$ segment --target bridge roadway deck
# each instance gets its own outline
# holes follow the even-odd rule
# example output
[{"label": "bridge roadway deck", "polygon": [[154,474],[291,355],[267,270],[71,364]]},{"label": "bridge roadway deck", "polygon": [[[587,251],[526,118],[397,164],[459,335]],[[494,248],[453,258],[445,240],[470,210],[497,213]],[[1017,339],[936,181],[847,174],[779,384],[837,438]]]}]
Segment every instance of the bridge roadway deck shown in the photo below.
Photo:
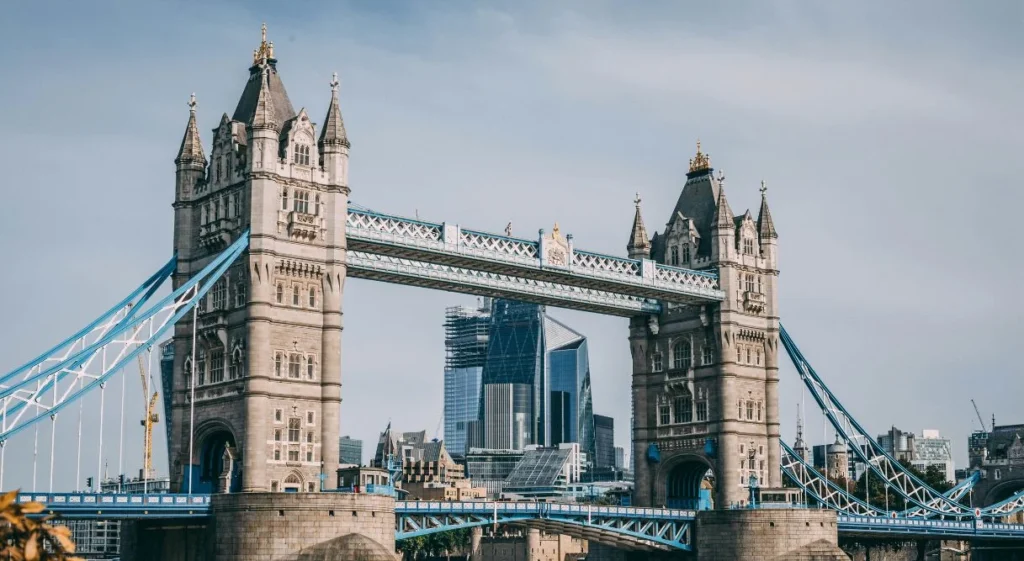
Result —
[{"label": "bridge roadway deck", "polygon": [[[481,288],[490,288],[490,294],[500,287],[512,295],[522,292],[527,296],[547,295],[562,300],[560,304],[575,307],[588,304],[586,296],[595,294],[604,297],[612,294],[640,300],[657,300],[676,303],[697,303],[723,300],[724,296],[715,273],[662,265],[650,260],[636,260],[576,250],[570,238],[553,241],[550,236],[532,240],[462,229],[458,225],[427,222],[350,208],[346,218],[347,247],[352,257],[349,266],[351,275],[404,284],[414,284],[464,292],[480,293]],[[529,285],[537,285],[544,290],[526,290]],[[599,311],[616,313],[613,307]],[[486,280],[485,286],[473,286]],[[617,312],[626,316],[626,310]]]},{"label": "bridge roadway deck", "polygon": [[[515,523],[561,531],[584,536],[589,535],[606,543],[610,540],[634,542],[650,538],[632,531],[641,527],[628,524],[630,520],[646,523],[652,520],[686,522],[694,521],[697,513],[691,510],[657,509],[634,507],[611,507],[549,503],[527,503],[478,501],[466,502],[396,501],[396,517],[427,516],[440,523],[433,531],[499,523]],[[21,492],[17,498],[19,502],[40,502],[46,506],[45,514],[55,514],[67,519],[127,519],[146,518],[163,519],[207,517],[210,513],[211,495],[162,494],[140,495],[73,493],[41,493]],[[943,537],[954,539],[1024,539],[1024,524],[1007,524],[978,520],[970,522],[838,515],[838,528],[841,535],[883,536],[932,539]],[[574,516],[577,523],[584,518],[618,521],[614,526],[586,528],[568,528]],[[454,524],[453,516],[462,517],[462,523]],[[412,533],[398,529],[398,534]]]}]

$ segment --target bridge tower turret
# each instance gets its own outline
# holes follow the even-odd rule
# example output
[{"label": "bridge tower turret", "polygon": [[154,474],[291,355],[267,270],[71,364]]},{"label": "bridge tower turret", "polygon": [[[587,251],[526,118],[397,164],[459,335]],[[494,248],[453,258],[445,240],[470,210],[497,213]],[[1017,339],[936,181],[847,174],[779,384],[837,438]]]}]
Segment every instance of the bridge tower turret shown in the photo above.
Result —
[{"label": "bridge tower turret", "polygon": [[781,487],[777,385],[778,315],[776,301],[775,233],[765,198],[756,223],[749,211],[735,217],[724,192],[724,174],[714,175],[710,160],[698,142],[696,155],[691,159],[686,182],[663,232],[652,235],[650,258],[665,265],[717,273],[725,298],[721,303],[701,305],[666,304],[660,316],[632,319],[630,337],[633,365],[634,448],[636,476],[635,495],[636,504],[694,507],[702,503],[700,494],[701,480],[713,480],[715,507],[722,508],[748,500],[750,475],[756,476],[759,487]]},{"label": "bridge tower turret", "polygon": [[[264,25],[262,41],[254,52],[247,82],[232,116],[223,115],[214,133],[208,174],[193,110],[177,160],[175,251],[179,257],[176,281],[180,286],[248,228],[251,240],[249,250],[210,291],[198,306],[195,334],[191,314],[175,325],[172,404],[169,416],[171,477],[177,491],[213,492],[221,481],[229,491],[319,491],[322,473],[332,474],[337,467],[340,408],[341,299],[345,277],[345,220],[349,190],[347,183],[347,141],[335,92],[331,100],[323,133],[317,143],[317,128],[303,108],[295,112],[279,75],[272,41],[268,42]],[[328,475],[322,486],[332,488],[336,479]]]},{"label": "bridge tower turret", "polygon": [[[174,162],[176,167],[175,195],[173,207],[174,211],[174,233],[175,239],[191,236],[192,218],[193,209],[189,203],[192,199],[198,186],[205,181],[205,177],[207,161],[205,157],[196,119],[197,105],[195,93],[190,96],[188,104],[189,108],[189,117],[181,144]],[[188,248],[180,248],[185,252],[179,254],[179,259],[189,259]]]}]

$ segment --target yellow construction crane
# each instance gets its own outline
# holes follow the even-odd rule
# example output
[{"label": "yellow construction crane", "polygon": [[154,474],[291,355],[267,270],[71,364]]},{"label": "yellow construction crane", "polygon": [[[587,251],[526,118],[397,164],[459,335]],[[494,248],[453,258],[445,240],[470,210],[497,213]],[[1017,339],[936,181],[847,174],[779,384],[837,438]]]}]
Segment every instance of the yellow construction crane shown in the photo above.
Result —
[{"label": "yellow construction crane", "polygon": [[158,391],[153,391],[152,396],[149,396],[149,387],[148,378],[142,356],[142,352],[137,355],[139,369],[141,377],[144,396],[144,400],[148,398],[148,403],[144,419],[140,422],[144,429],[144,450],[143,479],[147,480],[152,478],[152,449],[153,445],[152,441],[153,425],[159,421],[158,415],[155,409],[158,396]]}]

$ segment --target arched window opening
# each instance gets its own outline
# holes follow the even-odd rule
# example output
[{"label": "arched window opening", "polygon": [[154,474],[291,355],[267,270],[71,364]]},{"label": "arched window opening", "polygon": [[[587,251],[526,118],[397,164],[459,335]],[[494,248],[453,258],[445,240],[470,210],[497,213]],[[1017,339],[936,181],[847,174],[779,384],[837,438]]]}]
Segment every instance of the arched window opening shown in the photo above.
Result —
[{"label": "arched window opening", "polygon": [[682,340],[675,343],[673,347],[673,368],[677,370],[687,370],[690,368],[692,361],[692,350],[689,341],[685,340]]}]

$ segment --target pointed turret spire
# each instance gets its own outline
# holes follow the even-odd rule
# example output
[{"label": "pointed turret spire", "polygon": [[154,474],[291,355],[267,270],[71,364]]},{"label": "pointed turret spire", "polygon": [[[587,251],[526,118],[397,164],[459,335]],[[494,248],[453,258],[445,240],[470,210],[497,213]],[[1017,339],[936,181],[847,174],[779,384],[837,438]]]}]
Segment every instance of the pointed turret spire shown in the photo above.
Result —
[{"label": "pointed turret spire", "polygon": [[734,216],[727,201],[724,189],[724,173],[720,171],[717,178],[718,184],[718,197],[716,203],[716,213],[711,222],[711,228],[717,227],[735,229]]},{"label": "pointed turret spire", "polygon": [[759,235],[761,240],[774,239],[778,237],[771,216],[766,198],[766,190],[767,192],[766,182],[762,180],[760,189],[762,196],[761,204],[757,221]]},{"label": "pointed turret spire", "polygon": [[641,214],[641,210],[640,205],[642,201],[638,192],[634,201],[635,207],[635,214],[630,239],[627,245],[627,251],[630,258],[635,259],[643,257],[649,257],[651,246]]},{"label": "pointed turret spire", "polygon": [[797,420],[797,429],[796,438],[794,442],[793,450],[805,461],[808,459],[808,449],[803,437],[803,425],[801,408],[798,405]]},{"label": "pointed turret spire", "polygon": [[322,152],[324,146],[339,145],[349,149],[350,144],[346,133],[342,116],[340,110],[338,97],[339,83],[337,73],[334,73],[330,84],[332,93],[328,110],[321,133],[319,140],[319,145]]},{"label": "pointed turret spire", "polygon": [[273,100],[270,89],[270,70],[269,66],[264,66],[262,70],[262,75],[260,88],[258,92],[254,111],[250,125],[254,128],[267,128],[277,130],[279,125],[276,118]]},{"label": "pointed turret spire", "polygon": [[176,164],[185,163],[198,163],[205,164],[206,161],[196,121],[196,110],[197,104],[195,95],[193,92],[188,103],[190,114],[185,133],[175,161]]}]

